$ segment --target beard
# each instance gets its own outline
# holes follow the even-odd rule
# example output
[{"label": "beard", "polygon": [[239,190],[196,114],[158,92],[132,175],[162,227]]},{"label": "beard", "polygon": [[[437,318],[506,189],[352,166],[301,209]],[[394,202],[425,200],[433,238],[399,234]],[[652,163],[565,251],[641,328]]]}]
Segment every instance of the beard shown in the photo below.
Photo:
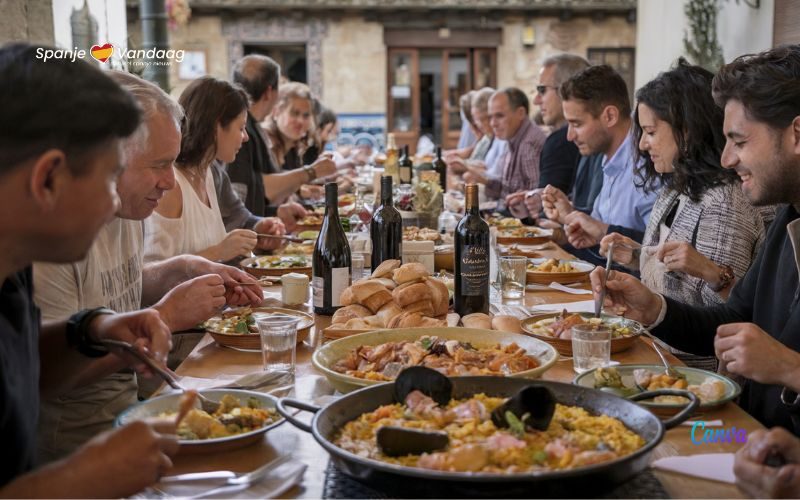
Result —
[{"label": "beard", "polygon": [[[796,159],[783,151],[777,142],[775,149],[770,158],[755,169],[765,172],[756,193],[744,191],[745,195],[753,206],[762,206],[778,204],[789,204],[800,205],[800,166]],[[748,168],[747,170],[752,174],[752,169]]]}]

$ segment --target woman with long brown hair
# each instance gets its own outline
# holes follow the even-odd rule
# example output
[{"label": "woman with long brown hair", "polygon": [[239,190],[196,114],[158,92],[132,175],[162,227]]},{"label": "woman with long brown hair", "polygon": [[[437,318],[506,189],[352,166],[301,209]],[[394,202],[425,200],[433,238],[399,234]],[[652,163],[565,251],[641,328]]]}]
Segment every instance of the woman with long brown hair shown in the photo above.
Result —
[{"label": "woman with long brown hair", "polygon": [[225,230],[212,177],[211,168],[213,161],[232,162],[243,142],[248,140],[245,126],[247,115],[248,97],[240,86],[210,77],[203,77],[191,83],[180,96],[179,103],[183,106],[186,117],[182,126],[181,151],[176,161],[175,173],[176,187],[165,194],[154,213],[146,222],[146,238],[145,261],[157,261],[183,254],[196,254],[214,261],[228,261],[251,253],[258,241],[255,231],[243,229]]}]

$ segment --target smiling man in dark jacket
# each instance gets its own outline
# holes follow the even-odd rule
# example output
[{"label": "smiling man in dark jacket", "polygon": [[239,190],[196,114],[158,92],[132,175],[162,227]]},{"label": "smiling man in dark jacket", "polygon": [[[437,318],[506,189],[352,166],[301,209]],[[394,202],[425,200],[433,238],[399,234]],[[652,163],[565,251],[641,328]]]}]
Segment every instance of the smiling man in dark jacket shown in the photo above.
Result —
[{"label": "smiling man in dark jacket", "polygon": [[[728,371],[747,378],[740,405],[767,426],[783,426],[800,435],[800,322],[798,269],[800,265],[800,44],[775,48],[757,55],[743,56],[722,68],[712,83],[715,99],[725,110],[724,129],[727,142],[720,161],[724,168],[734,168],[741,178],[743,192],[754,206],[784,203],[771,226],[761,251],[742,280],[735,285],[726,304],[711,308],[692,307],[653,293],[636,280],[622,273],[611,273],[608,282],[609,297],[605,305],[624,308],[627,316],[651,326],[655,334],[676,348],[700,355],[715,354]],[[599,294],[602,269],[592,273],[593,288]]]}]

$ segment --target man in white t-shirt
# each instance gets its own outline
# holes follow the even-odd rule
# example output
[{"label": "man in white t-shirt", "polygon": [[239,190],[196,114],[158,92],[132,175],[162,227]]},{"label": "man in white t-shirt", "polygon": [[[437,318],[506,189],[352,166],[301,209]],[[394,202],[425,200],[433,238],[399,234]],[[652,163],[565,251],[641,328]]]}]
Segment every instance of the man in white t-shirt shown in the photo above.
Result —
[{"label": "man in white t-shirt", "polygon": [[[84,260],[70,264],[34,264],[35,300],[41,309],[44,321],[63,319],[82,309],[104,306],[119,312],[133,311],[152,304],[172,331],[188,329],[210,317],[226,304],[259,304],[263,298],[260,286],[251,276],[235,268],[211,262],[198,256],[180,256],[153,264],[143,265],[144,245],[143,220],[151,214],[163,193],[174,187],[173,163],[180,149],[180,123],[182,111],[179,105],[155,85],[128,74],[112,72],[111,76],[137,99],[143,110],[144,119],[139,128],[124,144],[126,168],[118,179],[117,190],[120,201],[116,217],[101,230]],[[39,429],[39,461],[51,461],[68,454],[95,435],[110,428],[117,414],[137,401],[137,383],[133,371],[120,371],[124,364],[114,356],[107,356],[104,362],[81,376],[81,380],[101,379],[82,386],[61,397],[42,401]],[[241,286],[236,283],[253,283],[252,287]]]}]

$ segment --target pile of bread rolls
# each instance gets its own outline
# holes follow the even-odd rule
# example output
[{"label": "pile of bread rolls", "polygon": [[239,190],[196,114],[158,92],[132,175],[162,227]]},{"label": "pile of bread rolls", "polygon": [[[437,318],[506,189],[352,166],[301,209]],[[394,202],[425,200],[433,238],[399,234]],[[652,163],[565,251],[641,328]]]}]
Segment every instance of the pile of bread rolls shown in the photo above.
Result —
[{"label": "pile of bread rolls", "polygon": [[430,276],[424,265],[419,263],[409,263],[401,266],[400,260],[387,260],[380,264],[372,274],[370,279],[359,281],[343,291],[340,300],[344,306],[336,311],[332,319],[332,324],[347,329],[426,327],[438,327],[447,326],[446,318],[449,306],[449,298],[447,286],[441,281]]},{"label": "pile of bread rolls", "polygon": [[448,289],[444,282],[431,276],[424,265],[420,263],[409,263],[402,265],[399,260],[388,260],[381,263],[374,271],[369,279],[357,282],[343,291],[340,300],[343,306],[334,313],[332,320],[332,328],[360,330],[380,328],[436,327],[457,326],[460,320],[464,327],[491,329],[521,333],[520,320],[511,316],[497,316],[493,317],[480,313],[467,315],[462,318],[453,313],[448,314],[449,308],[449,296]]}]

